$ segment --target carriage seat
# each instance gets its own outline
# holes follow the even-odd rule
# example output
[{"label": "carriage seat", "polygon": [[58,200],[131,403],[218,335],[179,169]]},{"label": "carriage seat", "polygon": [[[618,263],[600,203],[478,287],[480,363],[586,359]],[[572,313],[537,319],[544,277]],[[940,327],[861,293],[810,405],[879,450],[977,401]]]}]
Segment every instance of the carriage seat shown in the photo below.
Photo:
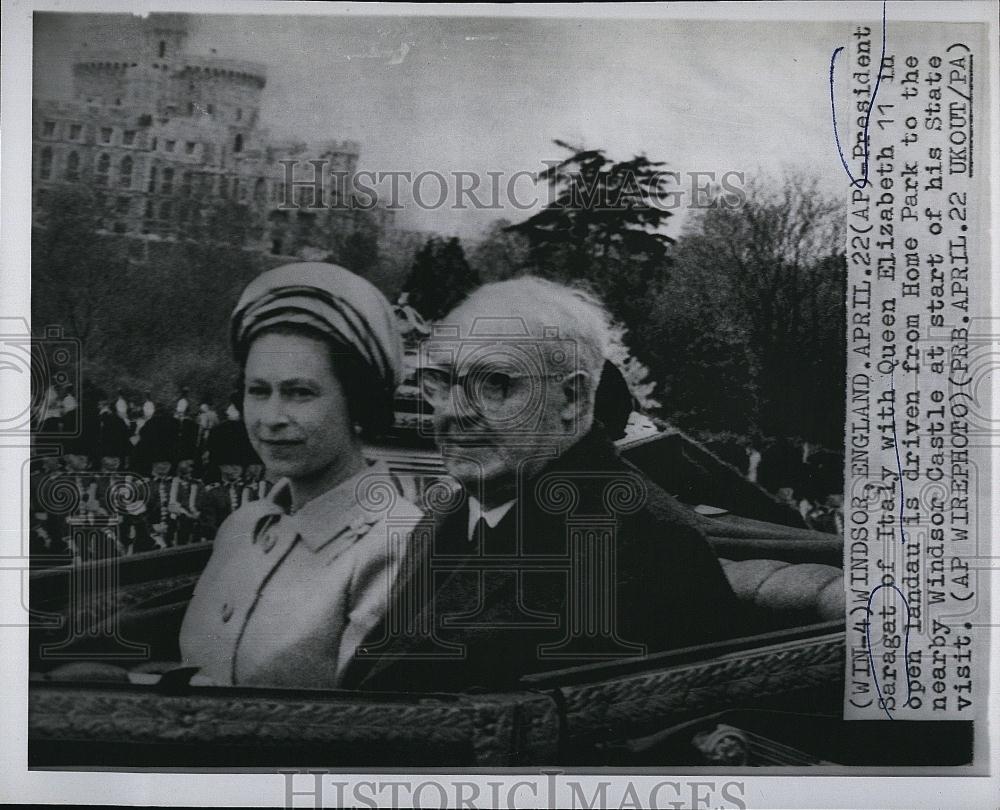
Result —
[{"label": "carriage seat", "polygon": [[781,560],[767,559],[719,560],[737,598],[749,611],[748,618],[752,626],[761,631],[814,624],[841,619],[845,616],[845,598],[843,572],[840,567],[818,563],[793,563]]}]

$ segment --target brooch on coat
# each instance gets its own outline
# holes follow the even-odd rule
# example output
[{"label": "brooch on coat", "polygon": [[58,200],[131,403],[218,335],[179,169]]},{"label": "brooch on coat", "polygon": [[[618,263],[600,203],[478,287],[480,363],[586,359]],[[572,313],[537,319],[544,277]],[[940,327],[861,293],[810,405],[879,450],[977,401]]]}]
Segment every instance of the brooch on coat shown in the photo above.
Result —
[{"label": "brooch on coat", "polygon": [[[345,549],[367,534],[375,523],[379,520],[378,516],[363,515],[352,518],[349,524],[333,538],[336,542],[335,547],[341,550]],[[335,561],[341,552],[339,550],[329,558],[325,564],[330,565]]]}]

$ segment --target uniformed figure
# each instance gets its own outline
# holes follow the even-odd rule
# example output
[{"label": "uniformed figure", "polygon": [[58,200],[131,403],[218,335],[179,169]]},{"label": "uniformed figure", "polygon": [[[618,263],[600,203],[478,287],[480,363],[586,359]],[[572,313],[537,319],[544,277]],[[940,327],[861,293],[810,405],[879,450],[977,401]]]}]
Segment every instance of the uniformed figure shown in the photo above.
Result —
[{"label": "uniformed figure", "polygon": [[233,346],[245,376],[244,416],[253,446],[276,483],[268,496],[242,505],[225,520],[215,540],[212,556],[198,584],[183,623],[180,641],[184,664],[200,667],[200,674],[222,684],[335,688],[365,635],[382,619],[400,559],[422,514],[414,505],[402,498],[384,464],[367,465],[362,453],[361,435],[385,428],[392,415],[392,394],[400,378],[401,348],[390,305],[371,284],[339,267],[303,262],[262,273],[245,291],[232,317]]},{"label": "uniformed figure", "polygon": [[155,412],[141,427],[135,455],[140,469],[148,473],[145,519],[145,534],[137,538],[133,548],[136,552],[167,548],[170,540],[169,533],[168,509],[173,481],[171,473],[174,465],[175,419],[161,412]]},{"label": "uniformed figure", "polygon": [[152,474],[152,468],[155,462],[169,461],[168,466],[172,467],[172,460],[174,455],[173,446],[175,434],[175,420],[160,409],[154,411],[152,416],[146,419],[138,431],[138,440],[133,453],[134,467],[136,471],[146,474]]},{"label": "uniformed figure", "polygon": [[268,479],[264,477],[264,469],[262,464],[256,463],[251,463],[246,466],[244,477],[243,502],[259,500],[267,496],[272,488],[272,484]]},{"label": "uniformed figure", "polygon": [[174,422],[175,434],[173,440],[173,457],[175,464],[175,474],[172,481],[168,504],[168,545],[185,545],[197,539],[199,511],[198,506],[200,496],[204,489],[202,481],[194,476],[194,467],[197,454],[197,425],[192,419],[185,417],[175,417]]},{"label": "uniformed figure", "polygon": [[117,397],[114,404],[115,411],[118,417],[128,427],[130,423],[128,404],[122,389],[118,389],[117,393]]},{"label": "uniformed figure", "polygon": [[260,459],[252,447],[240,411],[231,404],[226,412],[227,418],[211,430],[206,441],[205,450],[207,454],[209,474],[213,480],[221,480],[222,467],[228,465],[238,465],[242,476],[244,467],[253,464],[260,464]]},{"label": "uniformed figure", "polygon": [[200,454],[206,451],[209,437],[213,429],[219,425],[219,418],[216,412],[208,402],[202,402],[199,406],[199,410],[197,418],[198,432],[198,448]]},{"label": "uniformed figure", "polygon": [[180,418],[188,418],[189,416],[188,410],[190,406],[189,399],[189,390],[186,386],[181,389],[181,394],[176,403],[175,408],[175,417]]},{"label": "uniformed figure", "polygon": [[220,466],[221,481],[207,484],[202,494],[198,505],[199,513],[199,534],[201,539],[206,540],[213,539],[226,518],[244,504],[244,483],[242,479],[243,468],[237,464],[225,464]]},{"label": "uniformed figure", "polygon": [[102,469],[118,470],[127,468],[128,457],[132,447],[130,440],[130,429],[127,423],[115,413],[113,413],[108,405],[104,404],[99,415],[97,445]]},{"label": "uniformed figure", "polygon": [[93,521],[106,525],[104,539],[92,544],[91,554],[95,557],[116,556],[132,553],[137,537],[145,531],[145,505],[142,499],[144,487],[140,476],[123,470],[123,461],[129,446],[128,434],[118,416],[106,409],[101,413],[100,430],[97,445],[97,455],[100,460],[100,469],[94,476],[94,495],[95,507],[92,513]]},{"label": "uniformed figure", "polygon": [[168,532],[168,545],[185,545],[197,539],[197,530],[199,518],[199,499],[204,487],[203,483],[192,476],[193,458],[184,458],[177,461],[175,477],[172,479],[167,508]]},{"label": "uniformed figure", "polygon": [[73,531],[74,527],[87,527],[92,525],[99,510],[99,504],[97,498],[97,482],[91,470],[89,437],[85,434],[81,437],[68,441],[63,461],[64,470],[62,486],[72,487],[75,491],[75,496],[70,502],[74,505],[57,519],[58,532],[62,542],[72,555],[75,562],[82,562],[94,557],[94,550],[91,542],[82,540],[79,534]]},{"label": "uniformed figure", "polygon": [[53,513],[47,498],[43,497],[42,489],[52,482],[53,478],[62,474],[61,462],[59,456],[46,456],[32,460],[29,481],[30,534],[29,547],[32,565],[41,564],[45,565],[66,563],[69,552],[62,531],[62,522],[57,514]]},{"label": "uniformed figure", "polygon": [[167,507],[169,503],[172,483],[170,459],[161,459],[153,462],[151,475],[148,480],[148,496],[146,516],[147,532],[140,547],[136,547],[135,551],[146,551],[164,549],[168,547],[168,536]]},{"label": "uniformed figure", "polygon": [[138,429],[141,429],[145,423],[149,421],[154,415],[156,411],[156,407],[153,401],[150,393],[147,393],[141,407],[141,415],[137,421]]},{"label": "uniformed figure", "polygon": [[211,432],[207,447],[210,471],[219,476],[219,481],[209,484],[205,489],[200,506],[200,532],[203,539],[212,539],[225,519],[244,504],[252,500],[257,500],[266,492],[244,479],[244,472],[252,466],[260,470],[260,461],[249,440],[246,428],[238,411]]}]

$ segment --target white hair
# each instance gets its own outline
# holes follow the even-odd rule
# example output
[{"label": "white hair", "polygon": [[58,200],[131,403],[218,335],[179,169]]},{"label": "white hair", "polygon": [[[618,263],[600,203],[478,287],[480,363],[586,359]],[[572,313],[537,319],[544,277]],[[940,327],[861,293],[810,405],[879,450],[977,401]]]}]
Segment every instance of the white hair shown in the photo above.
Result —
[{"label": "white hair", "polygon": [[[589,291],[533,276],[522,276],[513,279],[485,284],[474,291],[452,311],[470,308],[489,312],[497,316],[512,315],[523,319],[535,338],[546,337],[545,330],[556,327],[560,339],[574,341],[580,368],[589,373],[593,381],[591,397],[596,390],[611,341],[611,317],[602,302]],[[450,318],[446,315],[441,321],[446,324]]]}]

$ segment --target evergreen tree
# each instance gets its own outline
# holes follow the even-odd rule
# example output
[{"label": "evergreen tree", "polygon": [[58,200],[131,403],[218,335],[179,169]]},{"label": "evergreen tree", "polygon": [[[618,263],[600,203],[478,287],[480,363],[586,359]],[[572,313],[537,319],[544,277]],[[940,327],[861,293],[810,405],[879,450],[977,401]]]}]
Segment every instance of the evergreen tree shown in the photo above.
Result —
[{"label": "evergreen tree", "polygon": [[99,232],[104,224],[105,202],[86,185],[63,186],[41,205],[41,227],[35,231],[32,255],[32,320],[37,329],[50,325],[60,325],[68,335],[80,339],[86,352],[96,353],[113,346],[109,332],[127,304],[119,295],[127,277],[127,257],[122,240]]},{"label": "evergreen tree", "polygon": [[470,262],[485,282],[503,281],[516,276],[525,270],[529,264],[530,246],[526,237],[511,230],[511,222],[502,218],[495,221],[490,227],[485,236],[475,247],[470,258]]},{"label": "evergreen tree", "polygon": [[379,238],[380,234],[377,224],[368,212],[358,211],[354,219],[354,226],[341,243],[337,258],[337,263],[357,274],[367,278],[371,276],[373,271],[379,266],[380,258]]},{"label": "evergreen tree", "polygon": [[645,316],[645,293],[651,280],[662,276],[668,262],[668,249],[675,240],[661,231],[672,215],[667,175],[659,168],[665,164],[641,156],[615,163],[600,149],[586,150],[557,139],[555,143],[573,154],[541,173],[540,179],[550,184],[553,201],[543,210],[508,230],[527,238],[534,272],[561,281],[588,281],[616,317],[630,328]]},{"label": "evergreen tree", "polygon": [[438,320],[457,305],[470,292],[480,284],[479,274],[467,262],[460,240],[456,236],[446,240],[432,236],[416,254],[413,265],[403,289],[409,294],[409,303],[427,320]]}]

